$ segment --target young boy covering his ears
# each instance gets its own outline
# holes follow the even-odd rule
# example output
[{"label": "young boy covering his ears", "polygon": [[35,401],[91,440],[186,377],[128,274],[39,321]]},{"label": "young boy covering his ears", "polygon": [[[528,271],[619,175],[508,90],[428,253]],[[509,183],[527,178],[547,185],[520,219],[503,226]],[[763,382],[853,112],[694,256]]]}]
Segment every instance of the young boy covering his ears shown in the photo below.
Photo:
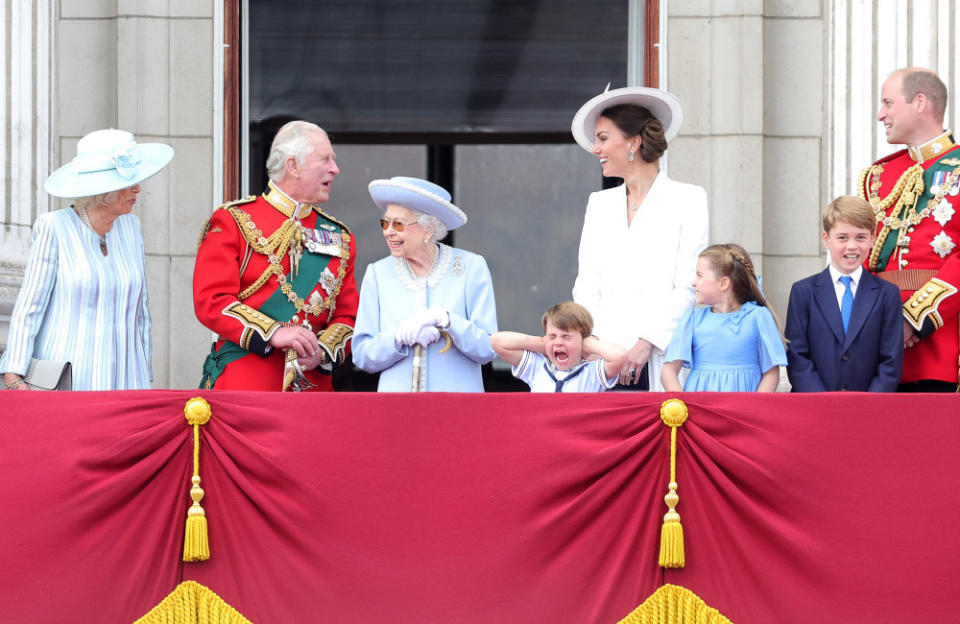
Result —
[{"label": "young boy covering his ears", "polygon": [[[498,332],[491,337],[491,345],[500,357],[512,366],[512,375],[528,384],[533,392],[601,392],[616,386],[619,371],[627,355],[625,350],[614,344],[602,341],[591,335],[594,321],[586,308],[571,301],[553,305],[541,318],[545,336],[534,336],[516,332]],[[586,359],[596,355],[597,359]]]}]

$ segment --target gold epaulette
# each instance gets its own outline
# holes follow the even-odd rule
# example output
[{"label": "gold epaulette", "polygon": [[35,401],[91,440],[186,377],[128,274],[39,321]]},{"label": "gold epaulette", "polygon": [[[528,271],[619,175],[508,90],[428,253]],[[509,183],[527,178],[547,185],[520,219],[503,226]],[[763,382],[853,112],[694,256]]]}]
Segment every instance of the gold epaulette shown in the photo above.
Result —
[{"label": "gold epaulette", "polygon": [[217,209],[225,209],[234,206],[253,202],[260,196],[254,195],[250,195],[243,198],[227,202],[220,205]]},{"label": "gold epaulette", "polygon": [[935,329],[943,327],[943,319],[938,310],[938,306],[944,299],[957,293],[959,289],[937,278],[933,278],[917,290],[913,294],[903,305],[904,316],[914,329],[920,332],[926,319],[930,319]]},{"label": "gold epaulette", "polygon": [[[221,209],[227,209],[233,206],[249,203],[256,200],[257,196],[247,196],[247,197],[222,204],[216,208],[214,212]],[[201,230],[200,236],[197,243],[197,249],[199,252],[199,248],[203,241],[206,237],[212,216],[211,212],[211,216],[204,220]]]},{"label": "gold epaulette", "polygon": [[319,216],[341,227],[344,232],[350,234],[350,229],[346,224],[339,220],[324,212],[315,204],[313,207]]}]

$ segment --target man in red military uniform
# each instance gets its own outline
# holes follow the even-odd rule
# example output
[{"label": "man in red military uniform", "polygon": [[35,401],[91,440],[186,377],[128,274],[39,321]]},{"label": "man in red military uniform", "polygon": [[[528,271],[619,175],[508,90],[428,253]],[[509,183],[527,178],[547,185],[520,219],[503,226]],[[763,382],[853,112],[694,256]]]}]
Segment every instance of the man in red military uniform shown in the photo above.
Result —
[{"label": "man in red military uniform", "polygon": [[954,214],[960,211],[960,150],[951,133],[942,127],[947,98],[946,88],[936,74],[926,69],[909,68],[896,71],[883,83],[878,120],[885,126],[888,143],[907,145],[905,149],[881,159],[863,171],[858,184],[859,192],[874,208],[878,224],[876,240],[867,267],[900,288],[903,301],[905,355],[901,391],[957,391],[960,350],[960,248],[960,215]]},{"label": "man in red military uniform", "polygon": [[197,254],[193,286],[195,312],[200,322],[220,336],[205,362],[201,387],[221,389],[269,390],[332,390],[331,366],[345,362],[356,316],[358,295],[355,279],[355,243],[347,227],[320,210],[319,205],[329,199],[332,181],[339,172],[327,133],[314,124],[295,120],[282,127],[275,138],[266,164],[270,181],[264,194],[225,204],[214,211],[206,227]]}]

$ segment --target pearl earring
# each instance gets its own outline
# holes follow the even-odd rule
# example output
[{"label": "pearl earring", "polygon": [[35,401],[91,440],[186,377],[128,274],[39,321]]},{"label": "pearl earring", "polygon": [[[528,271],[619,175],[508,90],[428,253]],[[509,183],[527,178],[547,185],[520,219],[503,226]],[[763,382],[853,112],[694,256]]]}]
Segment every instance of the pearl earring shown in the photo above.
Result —
[{"label": "pearl earring", "polygon": [[634,151],[632,148],[629,152],[628,160],[629,162],[633,162],[634,160]]}]

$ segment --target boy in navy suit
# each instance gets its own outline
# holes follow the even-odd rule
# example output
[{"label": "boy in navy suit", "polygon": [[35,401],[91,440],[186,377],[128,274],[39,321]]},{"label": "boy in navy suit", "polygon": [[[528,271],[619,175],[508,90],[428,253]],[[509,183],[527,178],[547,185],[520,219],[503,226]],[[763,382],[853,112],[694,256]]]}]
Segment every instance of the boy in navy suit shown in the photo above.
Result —
[{"label": "boy in navy suit", "polygon": [[794,283],[789,298],[785,335],[788,341],[788,376],[794,392],[853,391],[894,392],[900,380],[903,364],[903,322],[901,297],[896,286],[877,277],[863,269],[873,246],[876,221],[873,209],[864,199],[842,195],[829,204],[823,214],[823,241],[830,259],[830,265],[822,272]]}]

